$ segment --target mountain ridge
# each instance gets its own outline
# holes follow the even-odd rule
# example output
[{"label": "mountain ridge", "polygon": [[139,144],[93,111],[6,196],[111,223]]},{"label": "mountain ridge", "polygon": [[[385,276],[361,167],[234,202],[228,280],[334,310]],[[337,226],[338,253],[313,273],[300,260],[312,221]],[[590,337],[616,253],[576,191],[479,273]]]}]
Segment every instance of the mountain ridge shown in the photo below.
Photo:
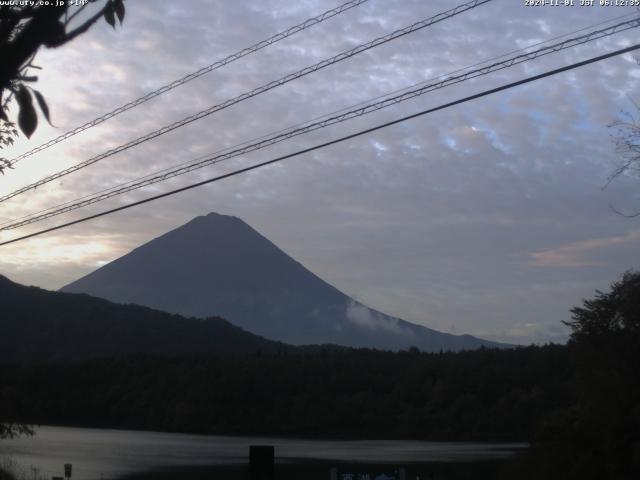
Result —
[{"label": "mountain ridge", "polygon": [[82,360],[106,357],[118,357],[136,354],[167,356],[192,355],[196,354],[220,356],[250,355],[258,353],[277,353],[295,349],[290,346],[262,338],[233,325],[222,318],[212,316],[204,319],[185,317],[155,310],[145,306],[117,304],[104,299],[82,294],[49,291],[36,287],[19,285],[0,274],[0,303],[3,312],[0,318],[0,363],[35,363]]}]

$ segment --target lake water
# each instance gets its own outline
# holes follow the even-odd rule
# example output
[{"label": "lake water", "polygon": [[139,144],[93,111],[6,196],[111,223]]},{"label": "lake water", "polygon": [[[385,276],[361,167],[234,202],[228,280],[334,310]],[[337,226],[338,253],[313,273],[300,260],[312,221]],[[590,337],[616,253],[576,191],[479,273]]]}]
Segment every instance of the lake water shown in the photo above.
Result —
[{"label": "lake water", "polygon": [[203,467],[248,464],[249,444],[275,445],[276,462],[282,464],[314,461],[361,464],[393,464],[397,465],[434,462],[471,462],[506,458],[525,448],[526,444],[398,441],[394,440],[373,440],[347,441],[193,435],[150,432],[58,427],[45,426],[38,429],[35,436],[0,442],[0,465],[9,458],[25,473],[24,478],[62,476],[64,463],[73,463],[73,480],[105,480],[146,471],[154,471],[175,467]]}]

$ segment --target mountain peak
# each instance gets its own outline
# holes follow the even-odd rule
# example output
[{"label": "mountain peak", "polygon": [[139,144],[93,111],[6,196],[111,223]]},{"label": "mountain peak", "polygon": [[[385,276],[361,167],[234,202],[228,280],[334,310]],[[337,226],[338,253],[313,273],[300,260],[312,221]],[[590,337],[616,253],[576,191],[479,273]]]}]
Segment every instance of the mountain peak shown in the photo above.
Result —
[{"label": "mountain peak", "polygon": [[205,217],[212,218],[224,218],[240,220],[239,218],[232,215],[220,214],[222,213],[215,212],[211,212],[203,216]]},{"label": "mountain peak", "polygon": [[210,222],[225,221],[234,221],[244,223],[241,219],[235,216],[222,214],[215,212],[210,212],[210,213],[196,217],[194,220],[202,219],[206,220]]},{"label": "mountain peak", "polygon": [[309,271],[239,218],[213,212],[199,217],[141,246],[124,256],[63,288],[67,292],[86,293],[120,303],[136,303],[172,313],[197,317],[220,316],[245,329],[265,337],[294,344],[310,344],[329,343],[348,346],[399,349],[415,346],[427,351],[450,350],[497,345],[474,337],[445,334],[380,313],[358,303]]},{"label": "mountain peak", "polygon": [[212,212],[205,215],[201,215],[194,218],[190,221],[183,225],[178,229],[186,228],[193,225],[198,225],[219,226],[237,224],[247,224],[239,218],[234,216],[221,214],[214,212]]}]

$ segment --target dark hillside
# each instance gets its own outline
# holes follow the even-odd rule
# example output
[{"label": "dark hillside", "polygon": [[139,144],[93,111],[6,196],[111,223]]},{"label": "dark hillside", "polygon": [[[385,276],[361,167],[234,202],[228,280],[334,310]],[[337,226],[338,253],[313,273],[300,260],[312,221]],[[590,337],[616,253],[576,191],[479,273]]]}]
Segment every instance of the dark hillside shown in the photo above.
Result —
[{"label": "dark hillside", "polygon": [[128,355],[138,353],[170,356],[199,353],[213,355],[243,355],[261,352],[269,353],[291,348],[278,342],[273,342],[247,332],[220,318],[195,319],[183,317],[135,305],[122,305],[86,295],[53,292],[34,287],[26,287],[12,282],[0,275],[0,361],[7,363],[33,363],[49,361],[71,360]]}]

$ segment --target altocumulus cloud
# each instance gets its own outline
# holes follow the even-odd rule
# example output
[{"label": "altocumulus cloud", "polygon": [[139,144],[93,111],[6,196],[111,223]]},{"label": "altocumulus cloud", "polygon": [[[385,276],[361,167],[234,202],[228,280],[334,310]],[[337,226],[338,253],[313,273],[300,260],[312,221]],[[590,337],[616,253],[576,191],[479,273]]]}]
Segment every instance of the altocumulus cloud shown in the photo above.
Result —
[{"label": "altocumulus cloud", "polygon": [[[638,264],[638,224],[613,213],[610,207],[637,208],[638,178],[624,178],[602,189],[617,160],[607,127],[638,92],[640,71],[632,56],[625,56],[450,109],[270,168],[4,249],[0,261],[0,271],[18,281],[54,289],[197,215],[213,211],[240,216],[321,277],[375,309],[441,330],[473,334],[515,343],[559,341],[567,335],[559,321],[568,318],[568,309],[598,288],[603,289],[623,271]],[[2,205],[2,217],[13,218],[143,175],[367,99],[633,10],[622,8],[581,7],[527,8],[520,1],[496,1],[224,111]],[[16,145],[16,154],[187,73],[324,10],[339,2],[267,0],[237,2],[202,0],[139,0],[128,3],[124,27],[116,31],[100,24],[70,46],[41,52],[37,63],[43,67],[38,86],[49,101],[57,129],[42,125],[31,142]],[[194,82],[25,161],[1,180],[3,193],[355,45],[451,7],[449,0],[372,0],[361,7]],[[348,132],[635,42],[638,32],[632,31],[438,92],[351,123],[321,131],[223,165],[207,169],[87,209],[91,213],[319,142]]]}]

